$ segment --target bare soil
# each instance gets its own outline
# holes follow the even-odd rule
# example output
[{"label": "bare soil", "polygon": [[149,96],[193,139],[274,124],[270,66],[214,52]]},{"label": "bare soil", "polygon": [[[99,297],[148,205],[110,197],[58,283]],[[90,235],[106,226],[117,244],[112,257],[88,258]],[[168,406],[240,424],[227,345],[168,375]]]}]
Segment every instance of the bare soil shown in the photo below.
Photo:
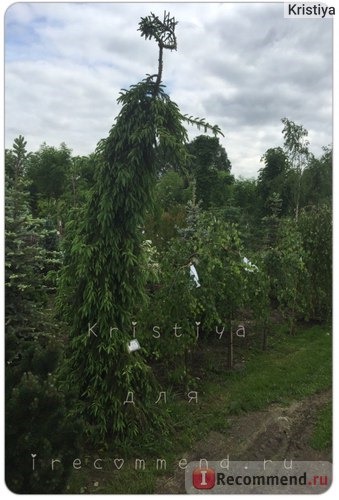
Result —
[{"label": "bare soil", "polygon": [[[235,460],[298,460],[313,461],[322,460],[332,462],[332,450],[316,451],[309,445],[318,412],[331,400],[332,392],[326,391],[292,403],[288,406],[272,405],[263,411],[250,412],[243,415],[229,417],[227,431],[223,434],[216,432],[212,432],[204,439],[196,443],[194,447],[181,458],[187,458],[187,462],[198,461],[203,458],[212,461],[220,461],[229,457],[230,461]],[[177,467],[175,472],[172,476],[159,478],[155,492],[161,494],[178,494],[185,493],[185,471]]]}]

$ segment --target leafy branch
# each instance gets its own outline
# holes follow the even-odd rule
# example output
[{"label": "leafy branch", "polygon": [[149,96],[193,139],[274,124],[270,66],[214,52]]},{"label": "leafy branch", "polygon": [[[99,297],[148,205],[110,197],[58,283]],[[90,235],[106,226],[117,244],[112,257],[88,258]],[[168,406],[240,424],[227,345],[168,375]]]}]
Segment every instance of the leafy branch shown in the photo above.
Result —
[{"label": "leafy branch", "polygon": [[205,121],[205,119],[191,116],[190,117],[186,114],[182,115],[183,122],[184,121],[185,121],[191,125],[196,126],[199,131],[202,127],[206,133],[209,129],[216,137],[218,134],[224,137],[224,135],[218,125],[212,125]]}]

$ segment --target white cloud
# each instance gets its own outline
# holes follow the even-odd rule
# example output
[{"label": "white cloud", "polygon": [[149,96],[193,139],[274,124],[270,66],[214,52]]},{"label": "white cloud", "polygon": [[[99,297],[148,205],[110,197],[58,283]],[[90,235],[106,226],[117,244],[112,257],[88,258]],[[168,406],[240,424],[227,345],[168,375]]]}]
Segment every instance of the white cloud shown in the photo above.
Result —
[{"label": "white cloud", "polygon": [[139,19],[152,11],[161,16],[165,9],[177,18],[178,51],[165,54],[164,82],[171,96],[184,113],[205,117],[211,123],[219,123],[226,137],[221,140],[228,153],[235,175],[255,176],[260,165],[260,158],[267,149],[282,144],[281,119],[284,115],[310,130],[311,150],[316,154],[321,154],[321,146],[331,142],[332,110],[332,45],[331,22],[327,20],[285,20],[281,4],[185,4],[43,3],[18,3],[11,6],[6,12],[6,146],[10,146],[14,138],[20,134],[24,135],[31,150],[36,150],[43,141],[56,146],[63,141],[77,154],[87,154],[93,151],[97,142],[107,134],[119,109],[115,101],[121,88],[126,88],[157,69],[157,50],[154,42],[142,39],[137,31]]}]

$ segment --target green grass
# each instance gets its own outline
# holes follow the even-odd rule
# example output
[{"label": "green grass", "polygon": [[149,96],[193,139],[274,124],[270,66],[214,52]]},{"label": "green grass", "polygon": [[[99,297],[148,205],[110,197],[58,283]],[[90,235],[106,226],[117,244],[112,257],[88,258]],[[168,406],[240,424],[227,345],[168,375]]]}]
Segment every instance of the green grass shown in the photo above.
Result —
[{"label": "green grass", "polygon": [[314,449],[319,450],[324,450],[330,448],[332,445],[332,403],[328,403],[319,414],[316,422],[314,431],[311,440],[310,444]]},{"label": "green grass", "polygon": [[[230,374],[222,384],[225,396],[224,401],[229,412],[259,410],[272,403],[279,403],[286,404],[295,399],[297,400],[330,387],[332,378],[331,355],[332,348],[331,337],[325,334],[329,331],[319,326],[300,332],[296,336],[284,338],[279,337],[274,344],[270,352],[254,352],[248,360],[246,368],[243,372]],[[214,389],[210,386],[210,393],[213,394]]]},{"label": "green grass", "polygon": [[[91,468],[74,471],[70,483],[69,493],[79,493],[84,484],[88,485],[85,493],[153,493],[156,482],[163,473],[155,468],[156,458],[167,458],[167,474],[172,470],[172,466],[178,462],[194,443],[202,439],[212,430],[227,434],[227,420],[230,415],[262,409],[273,403],[285,404],[327,389],[331,386],[332,376],[331,354],[332,350],[332,339],[326,327],[315,326],[300,331],[293,337],[286,335],[283,330],[270,339],[269,350],[265,352],[253,349],[241,352],[246,359],[244,371],[238,372],[206,372],[206,376],[199,381],[200,385],[197,389],[199,396],[198,404],[187,402],[187,398],[169,397],[167,407],[171,417],[172,428],[169,435],[150,436],[146,434],[143,440],[138,442],[126,452],[116,451],[106,455],[109,461],[105,471],[96,471]],[[317,423],[312,446],[327,446],[332,432],[329,426],[330,409],[324,409]],[[145,471],[134,471],[134,460],[141,457],[147,462]],[[116,472],[112,460],[124,455],[126,463],[120,471]]]}]

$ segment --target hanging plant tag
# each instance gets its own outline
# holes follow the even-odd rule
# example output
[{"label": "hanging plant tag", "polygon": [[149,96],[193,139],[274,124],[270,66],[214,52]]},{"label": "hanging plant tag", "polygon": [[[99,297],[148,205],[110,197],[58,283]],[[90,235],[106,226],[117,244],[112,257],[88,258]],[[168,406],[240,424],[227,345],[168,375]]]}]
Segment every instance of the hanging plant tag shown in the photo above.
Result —
[{"label": "hanging plant tag", "polygon": [[190,266],[190,275],[193,279],[196,285],[196,287],[200,287],[201,286],[199,280],[198,274],[194,265],[192,263]]},{"label": "hanging plant tag", "polygon": [[127,345],[128,352],[130,353],[140,349],[140,345],[137,339],[132,339]]}]

